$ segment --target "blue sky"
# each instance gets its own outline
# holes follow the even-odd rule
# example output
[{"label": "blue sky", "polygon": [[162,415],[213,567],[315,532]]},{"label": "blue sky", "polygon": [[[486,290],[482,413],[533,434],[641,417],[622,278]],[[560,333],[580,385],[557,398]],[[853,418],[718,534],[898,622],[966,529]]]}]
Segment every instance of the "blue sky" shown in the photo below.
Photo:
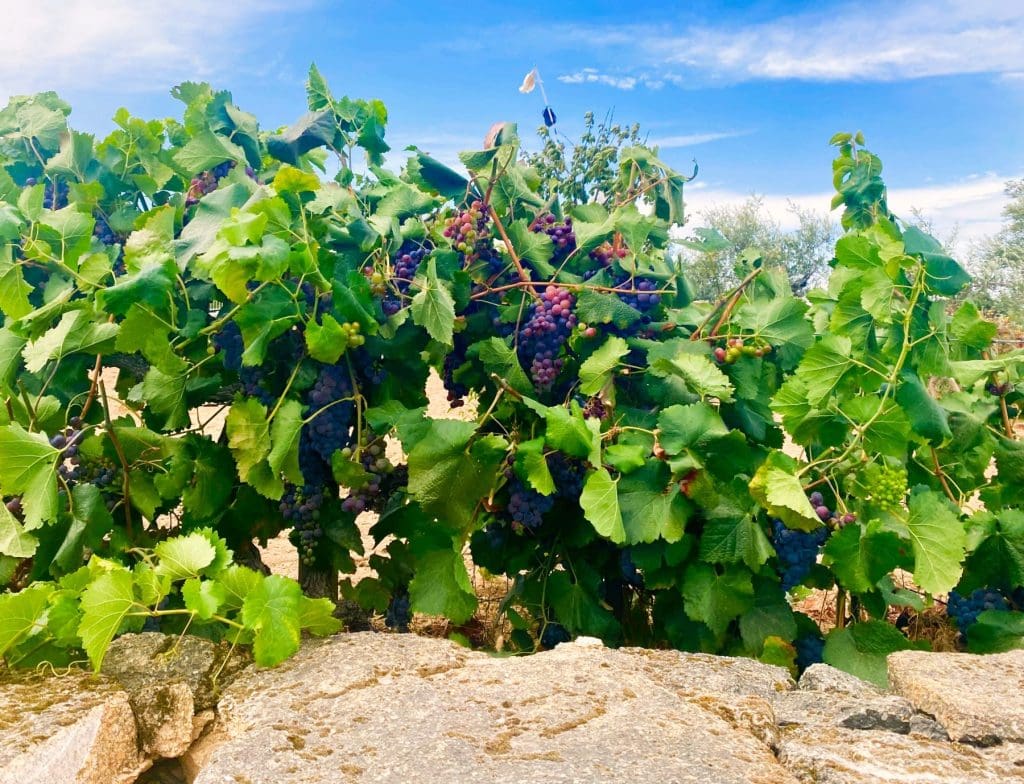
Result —
[{"label": "blue sky", "polygon": [[104,133],[118,105],[148,117],[179,113],[166,89],[182,79],[205,79],[233,91],[237,103],[257,114],[266,126],[289,123],[302,113],[305,71],[316,60],[337,94],[383,99],[391,111],[388,138],[395,148],[413,142],[451,162],[457,150],[478,147],[492,121],[514,120],[530,143],[542,109],[540,94],[522,95],[516,89],[528,69],[538,66],[564,133],[574,135],[586,110],[641,124],[669,161],[686,170],[696,158],[701,172],[688,197],[697,223],[701,207],[763,193],[768,208],[785,223],[786,201],[827,211],[830,186],[828,138],[836,131],[862,129],[885,165],[895,208],[920,207],[945,232],[957,224],[966,239],[997,228],[1004,180],[1024,174],[1024,4],[1015,0],[913,0],[881,3],[739,2],[615,2],[499,3],[296,0],[175,0],[37,0],[6,9],[0,44],[0,94],[55,89],[73,103],[75,126]]}]

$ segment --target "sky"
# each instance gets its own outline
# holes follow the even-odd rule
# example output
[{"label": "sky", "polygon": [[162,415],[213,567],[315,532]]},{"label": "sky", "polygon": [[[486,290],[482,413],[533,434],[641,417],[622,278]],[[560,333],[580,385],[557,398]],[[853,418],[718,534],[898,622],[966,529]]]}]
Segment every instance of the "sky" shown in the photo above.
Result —
[{"label": "sky", "polygon": [[705,206],[738,203],[756,192],[776,219],[790,226],[789,203],[826,213],[831,196],[830,137],[837,131],[863,130],[869,147],[884,160],[891,205],[898,215],[916,207],[933,220],[940,237],[956,230],[963,243],[999,229],[1005,180],[1024,176],[1024,2],[1017,0],[903,0],[843,2],[693,0],[689,2],[578,0],[468,3],[322,0],[6,0],[0,36],[0,96],[54,89],[74,105],[73,126],[103,134],[120,105],[143,117],[181,115],[168,90],[182,80],[206,80],[233,93],[236,102],[270,128],[291,123],[305,111],[304,82],[309,63],[316,61],[336,95],[382,99],[389,108],[388,142],[397,150],[412,142],[451,164],[459,150],[479,148],[488,129],[496,120],[517,122],[526,145],[535,147],[544,102],[538,92],[525,95],[516,90],[530,68],[538,68],[562,133],[578,135],[585,111],[639,125],[669,163],[686,172],[697,162],[700,174],[685,193],[694,226]]}]

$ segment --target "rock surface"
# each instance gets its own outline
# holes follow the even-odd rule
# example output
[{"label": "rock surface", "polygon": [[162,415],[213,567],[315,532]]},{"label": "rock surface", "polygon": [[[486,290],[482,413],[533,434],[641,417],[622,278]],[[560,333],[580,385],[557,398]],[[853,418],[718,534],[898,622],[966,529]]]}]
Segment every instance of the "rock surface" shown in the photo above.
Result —
[{"label": "rock surface", "polygon": [[789,784],[797,781],[776,760],[770,748],[753,734],[683,694],[700,696],[706,677],[724,699],[791,688],[786,671],[749,661],[649,651],[613,651],[591,646],[563,645],[548,653],[522,658],[492,658],[439,641],[406,636],[361,634],[340,636],[306,647],[293,659],[274,671],[247,670],[226,692],[219,705],[218,739],[208,743],[194,784],[246,781],[255,784],[350,782],[612,781]]},{"label": "rock surface", "polygon": [[0,672],[0,784],[120,784],[134,781],[144,763],[137,751],[136,725],[127,695],[109,680],[74,670],[58,677],[46,677],[34,673]]},{"label": "rock surface", "polygon": [[668,784],[977,784],[1024,781],[1019,698],[1024,686],[1024,653],[983,657],[912,652],[892,656],[892,682],[900,693],[888,692],[825,665],[810,667],[796,686],[786,670],[752,660],[639,649],[612,650],[585,638],[530,657],[497,657],[467,650],[442,639],[365,632],[306,643],[296,657],[274,670],[246,669],[219,695],[210,676],[221,669],[217,648],[201,640],[130,634],[117,642],[103,669],[119,679],[72,670],[59,676],[0,672],[0,784],[307,784],[387,782],[656,782]]},{"label": "rock surface", "polygon": [[930,653],[915,651],[902,651],[889,656],[889,678],[892,689],[907,699],[919,710],[935,717],[952,739],[978,745],[995,745],[1002,742],[1024,743],[1024,649],[1000,654],[981,656],[957,653]]}]

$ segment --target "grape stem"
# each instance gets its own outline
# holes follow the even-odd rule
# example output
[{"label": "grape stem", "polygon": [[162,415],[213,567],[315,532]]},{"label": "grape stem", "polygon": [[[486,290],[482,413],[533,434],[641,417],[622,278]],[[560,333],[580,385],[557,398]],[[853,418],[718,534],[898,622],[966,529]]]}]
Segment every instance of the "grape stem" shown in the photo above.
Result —
[{"label": "grape stem", "polygon": [[[500,219],[492,205],[487,204],[487,208],[492,220],[496,226],[522,282],[529,283],[530,279],[529,275],[524,268]],[[533,297],[539,299],[539,295],[531,289],[527,289]]]},{"label": "grape stem", "polygon": [[959,505],[958,500],[952,491],[950,487],[945,474],[940,464],[937,451],[933,446],[931,451],[934,467],[934,474],[938,479],[947,497],[955,504]]},{"label": "grape stem", "polygon": [[714,337],[725,322],[738,302],[744,291],[765,268],[761,266],[754,269],[735,287],[731,293],[719,300],[705,318],[691,335],[690,339],[694,341],[699,340],[703,331],[711,321],[720,309],[724,309],[711,331],[709,337]]}]

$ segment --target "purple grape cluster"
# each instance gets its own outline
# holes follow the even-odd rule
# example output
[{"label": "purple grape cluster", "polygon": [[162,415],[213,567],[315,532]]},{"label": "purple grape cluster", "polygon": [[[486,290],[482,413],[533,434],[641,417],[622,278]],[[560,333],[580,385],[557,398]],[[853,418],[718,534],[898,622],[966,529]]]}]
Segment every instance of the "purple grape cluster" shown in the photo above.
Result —
[{"label": "purple grape cluster", "polygon": [[234,321],[229,321],[213,337],[211,341],[214,348],[222,353],[221,361],[226,370],[237,372],[242,366],[242,355],[244,351],[244,344],[240,329]]},{"label": "purple grape cluster", "polygon": [[640,573],[628,549],[620,550],[619,563],[620,576],[624,584],[636,589],[641,589],[644,585],[644,578],[642,573]]},{"label": "purple grape cluster", "polygon": [[820,636],[808,635],[796,639],[793,644],[796,651],[796,663],[798,668],[801,672],[805,670],[813,664],[822,662],[825,642]]},{"label": "purple grape cluster", "polygon": [[567,629],[560,624],[553,622],[548,622],[541,633],[540,642],[542,650],[551,650],[561,643],[566,643],[571,641],[571,636]]},{"label": "purple grape cluster", "polygon": [[[369,509],[379,511],[388,495],[383,492],[386,478],[395,469],[384,453],[384,444],[380,439],[365,445],[360,454],[360,463],[369,477],[365,485],[352,490],[342,502],[342,509],[347,512],[358,514]],[[342,449],[342,455],[348,459],[352,456],[351,448]]]},{"label": "purple grape cluster", "polygon": [[509,484],[509,499],[506,511],[515,528],[535,529],[540,526],[543,520],[543,515],[551,509],[555,500],[553,496],[546,496],[527,486],[517,478],[513,478]]},{"label": "purple grape cluster", "polygon": [[611,266],[615,260],[624,258],[628,255],[628,251],[624,246],[617,249],[609,242],[604,242],[589,253],[590,259],[600,265],[593,272],[599,271],[602,268]]},{"label": "purple grape cluster", "polygon": [[389,603],[385,616],[385,624],[388,628],[393,629],[399,632],[408,632],[410,623],[412,619],[410,597],[406,591],[402,591],[394,594]]},{"label": "purple grape cluster", "polygon": [[68,419],[68,425],[59,432],[50,437],[49,442],[50,446],[60,451],[60,459],[58,465],[58,475],[65,483],[72,484],[78,481],[81,473],[79,449],[83,436],[82,429],[82,419],[76,416]]},{"label": "purple grape cluster", "polygon": [[299,291],[303,297],[308,311],[312,313],[315,307],[315,322],[321,325],[324,313],[330,313],[333,308],[333,292],[329,291],[318,293],[314,285],[308,281],[303,281],[299,284],[297,280],[292,281],[298,283]]},{"label": "purple grape cluster", "polygon": [[955,591],[950,592],[947,603],[947,614],[955,623],[962,635],[968,636],[970,628],[976,623],[980,614],[988,610],[1007,611],[1011,608],[1006,596],[999,589],[983,587],[974,590],[966,597]]},{"label": "purple grape cluster", "polygon": [[574,312],[575,298],[570,292],[550,284],[541,295],[539,301],[531,305],[529,318],[519,333],[519,353],[524,365],[528,365],[534,384],[541,390],[551,389],[564,363],[558,355],[578,322]]},{"label": "purple grape cluster", "polygon": [[186,193],[185,206],[190,207],[195,205],[206,195],[216,190],[221,179],[226,176],[235,165],[235,161],[225,161],[211,169],[207,170],[192,178]]},{"label": "purple grape cluster", "polygon": [[454,337],[452,350],[445,356],[442,371],[442,381],[447,393],[447,398],[450,408],[458,408],[464,405],[466,396],[470,392],[467,386],[455,380],[454,375],[457,369],[466,362],[469,344],[463,333],[456,333]]},{"label": "purple grape cluster", "polygon": [[583,414],[585,418],[593,418],[603,420],[607,418],[608,414],[607,406],[601,398],[596,396],[587,398],[583,406]]},{"label": "purple grape cluster", "polygon": [[626,304],[642,313],[647,313],[657,308],[660,302],[659,286],[656,281],[643,278],[631,278],[628,274],[621,280],[615,288],[626,289],[626,293],[618,294],[619,299]]},{"label": "purple grape cluster", "polygon": [[533,232],[547,234],[552,240],[554,244],[554,253],[550,263],[558,266],[577,249],[576,238],[572,224],[572,219],[568,217],[560,221],[551,213],[545,213],[534,220],[530,227]]},{"label": "purple grape cluster", "polygon": [[307,394],[308,413],[315,416],[307,426],[311,448],[324,460],[329,462],[334,452],[350,445],[352,440],[351,427],[354,412],[353,389],[344,364],[322,366],[314,385]]},{"label": "purple grape cluster", "polygon": [[772,542],[782,568],[781,581],[784,590],[788,591],[800,584],[808,575],[816,562],[819,549],[828,537],[829,529],[824,526],[813,531],[807,532],[787,528],[781,520],[775,519],[772,523]]},{"label": "purple grape cluster", "polygon": [[395,255],[393,267],[393,278],[396,289],[404,295],[408,292],[422,261],[432,250],[430,243],[420,243],[415,241],[405,240]]},{"label": "purple grape cluster", "polygon": [[[59,210],[68,205],[69,201],[70,190],[68,185],[64,180],[57,181],[47,180],[44,186],[43,207],[49,210]],[[31,178],[25,182],[29,186],[37,184],[35,178]]]},{"label": "purple grape cluster", "polygon": [[282,517],[292,525],[291,541],[298,550],[302,563],[308,566],[313,564],[315,557],[315,547],[324,534],[320,522],[321,510],[325,495],[325,488],[321,485],[307,483],[301,486],[288,484],[279,504]]},{"label": "purple grape cluster", "polygon": [[579,460],[567,457],[560,453],[555,453],[547,457],[547,463],[554,482],[556,496],[570,500],[578,501],[583,489],[584,477],[584,467]]},{"label": "purple grape cluster", "polygon": [[832,523],[836,526],[840,527],[855,522],[857,518],[855,513],[846,513],[840,516],[837,511],[830,509],[826,504],[822,492],[814,491],[808,497],[811,504],[814,508],[816,514],[823,523]]},{"label": "purple grape cluster", "polygon": [[352,354],[353,367],[360,387],[382,385],[387,378],[387,371],[383,363],[382,357],[373,355],[367,349],[360,349]]}]

